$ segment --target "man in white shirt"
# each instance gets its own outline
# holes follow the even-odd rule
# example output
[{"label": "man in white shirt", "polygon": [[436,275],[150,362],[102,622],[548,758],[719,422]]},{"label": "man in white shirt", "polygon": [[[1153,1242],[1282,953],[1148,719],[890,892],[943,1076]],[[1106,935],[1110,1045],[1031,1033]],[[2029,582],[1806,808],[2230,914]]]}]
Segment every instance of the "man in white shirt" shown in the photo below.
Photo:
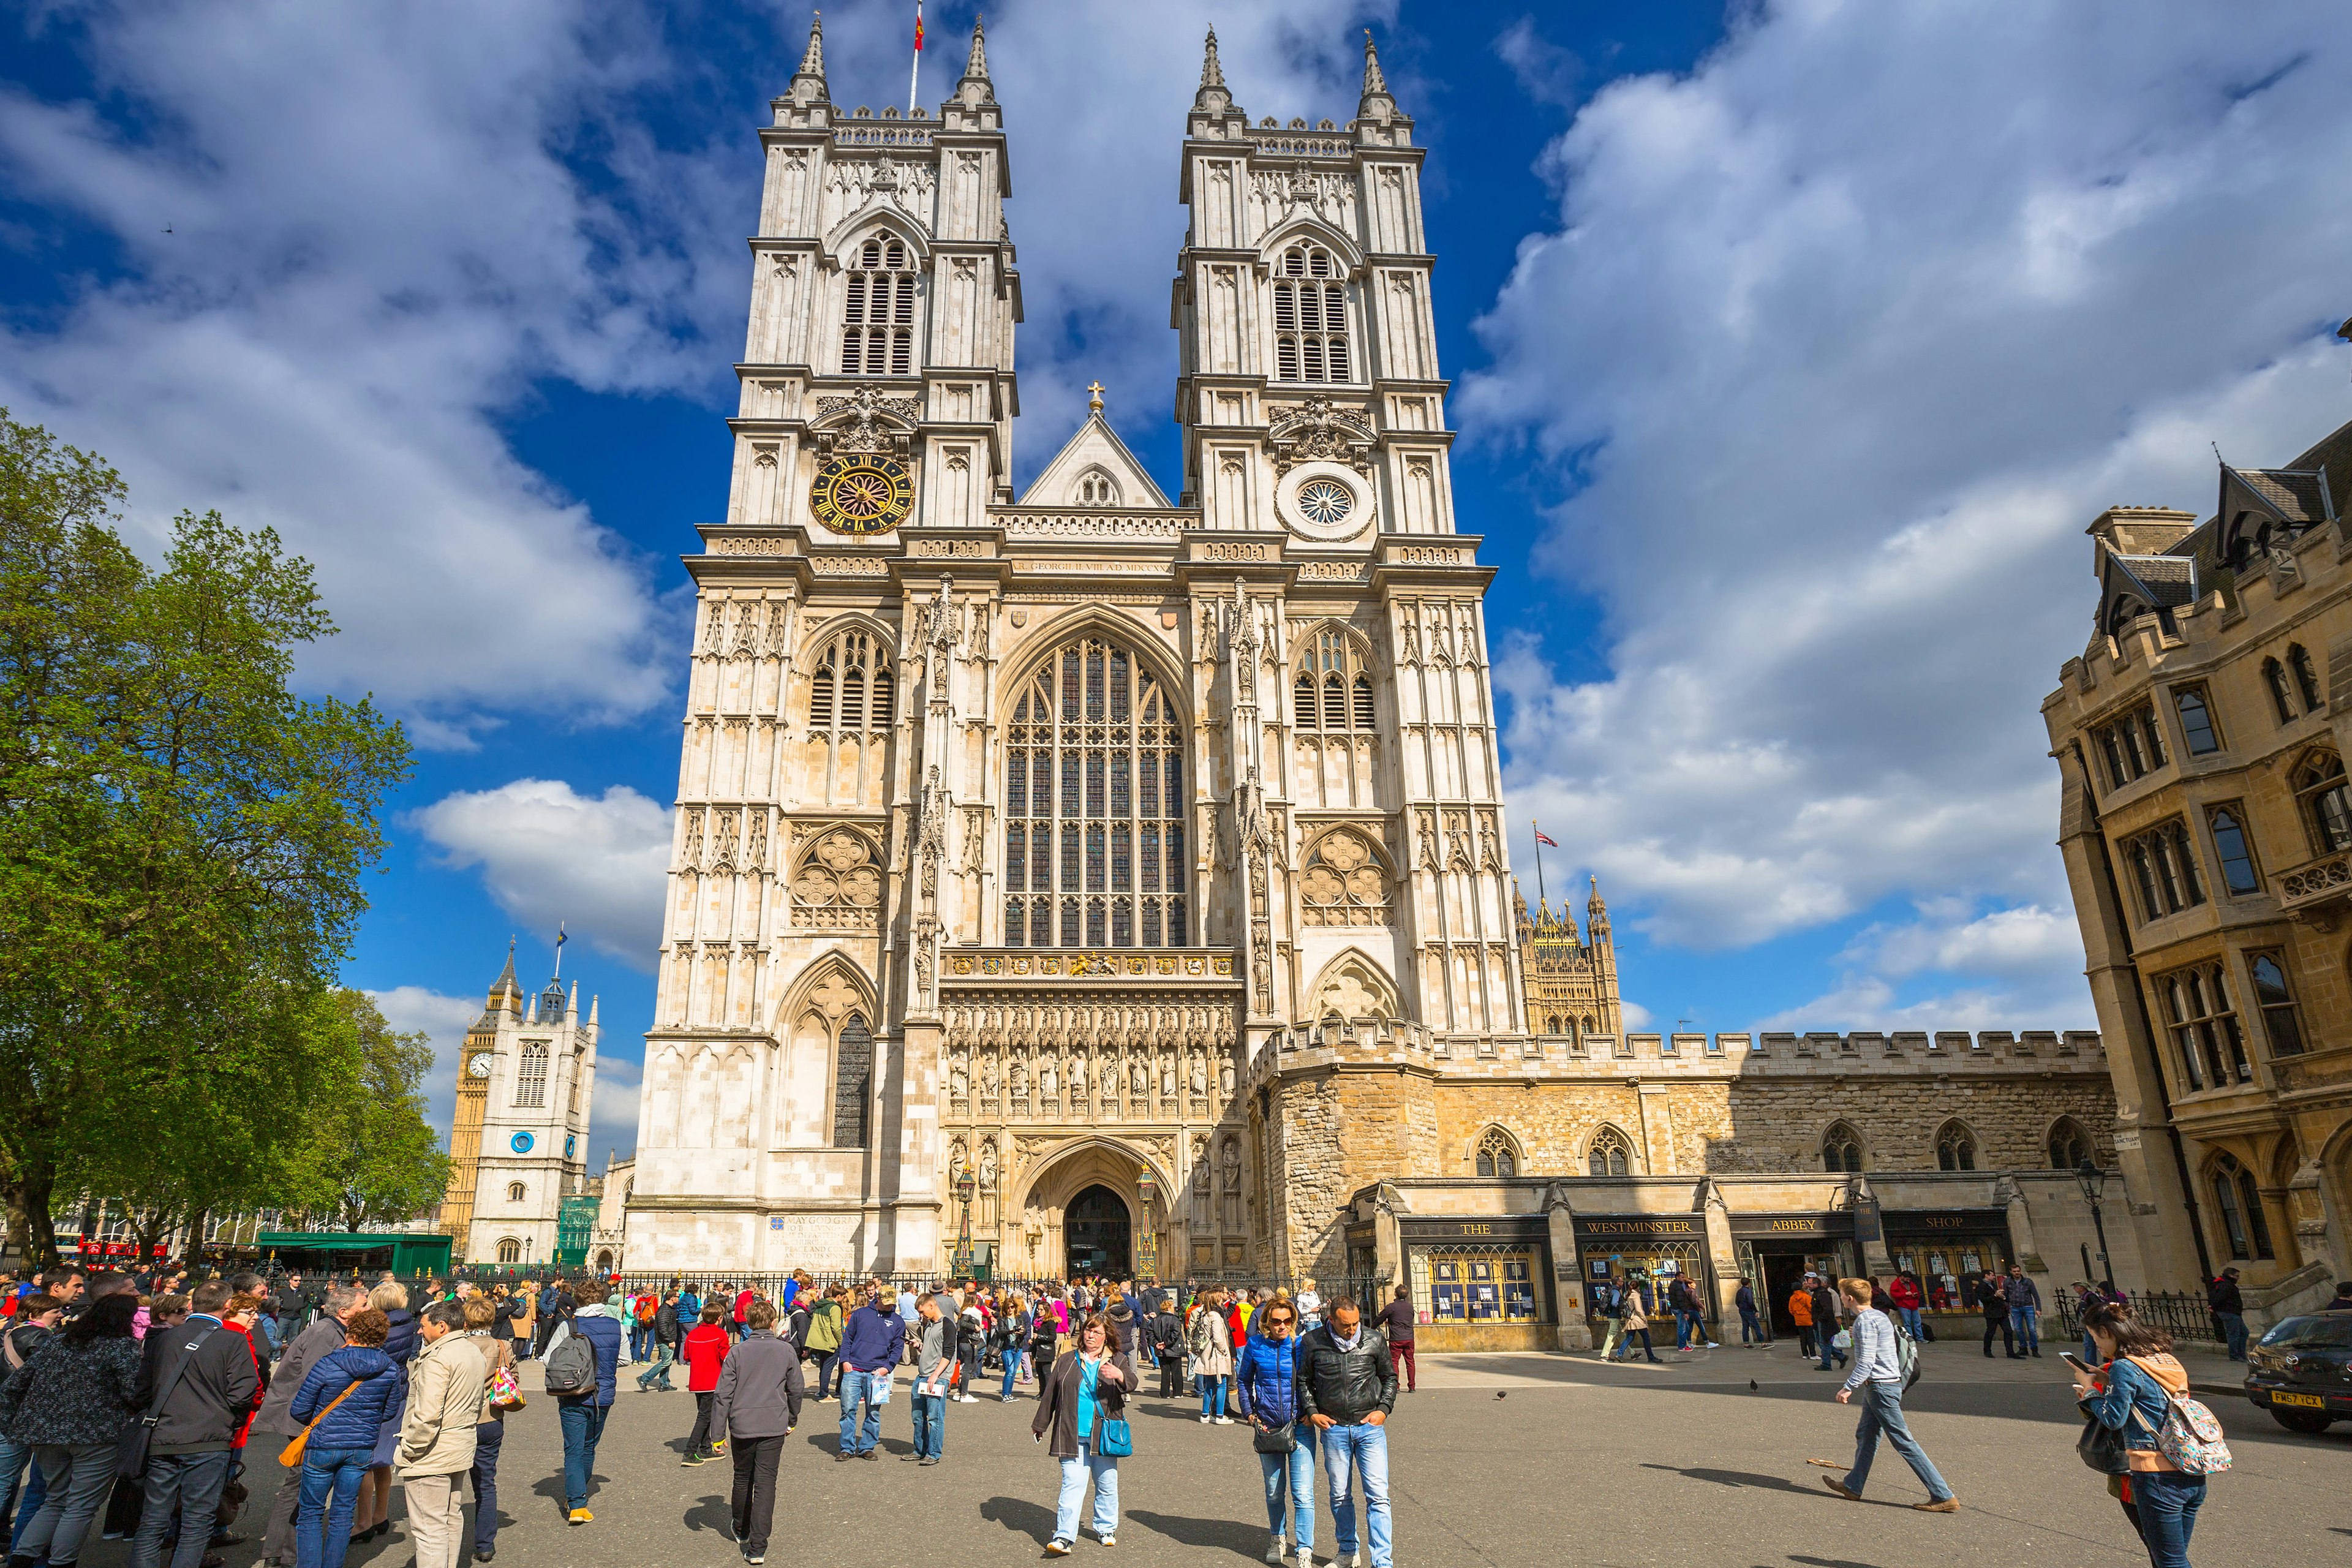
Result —
[{"label": "man in white shirt", "polygon": [[[1844,1478],[1824,1478],[1824,1486],[1841,1497],[1860,1502],[1882,1433],[1902,1455],[1929,1493],[1929,1501],[1910,1505],[1918,1510],[1950,1514],[1958,1510],[1958,1500],[1906,1426],[1901,1404],[1905,1385],[1897,1331],[1887,1314],[1871,1306],[1873,1288],[1867,1279],[1849,1279],[1839,1281],[1840,1295],[1853,1316],[1853,1372],[1834,1395],[1840,1404],[1851,1403],[1858,1391],[1863,1407],[1853,1466]],[[1814,1464],[1835,1468],[1833,1461],[1813,1460]]]}]

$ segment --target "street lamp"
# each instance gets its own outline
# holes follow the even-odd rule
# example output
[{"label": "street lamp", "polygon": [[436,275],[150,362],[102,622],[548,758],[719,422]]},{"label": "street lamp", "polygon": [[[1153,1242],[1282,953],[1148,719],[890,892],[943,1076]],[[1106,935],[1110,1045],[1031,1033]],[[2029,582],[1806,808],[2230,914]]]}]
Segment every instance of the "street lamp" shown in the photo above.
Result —
[{"label": "street lamp", "polygon": [[976,1177],[968,1169],[955,1179],[956,1193],[961,1205],[961,1213],[957,1247],[950,1271],[960,1276],[969,1272],[971,1267],[971,1211],[977,1186]]},{"label": "street lamp", "polygon": [[2085,1153],[2075,1173],[2079,1186],[2091,1209],[2099,1246],[2098,1254],[2103,1289],[2113,1290],[2114,1285],[2100,1204],[2107,1178],[2106,1173],[2097,1165],[2090,1155]]},{"label": "street lamp", "polygon": [[1131,1263],[1134,1273],[1144,1279],[1156,1280],[1157,1258],[1157,1237],[1154,1206],[1156,1186],[1155,1174],[1147,1167],[1139,1176],[1137,1185],[1139,1213],[1142,1220],[1141,1232]]}]

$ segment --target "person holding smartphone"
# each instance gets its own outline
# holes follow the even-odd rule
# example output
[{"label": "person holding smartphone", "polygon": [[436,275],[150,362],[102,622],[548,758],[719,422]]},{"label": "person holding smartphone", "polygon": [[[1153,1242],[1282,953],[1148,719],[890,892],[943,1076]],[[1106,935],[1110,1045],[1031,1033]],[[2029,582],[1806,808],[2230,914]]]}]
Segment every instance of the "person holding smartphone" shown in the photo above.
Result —
[{"label": "person holding smartphone", "polygon": [[919,1324],[916,1377],[911,1401],[913,1448],[904,1458],[925,1466],[937,1465],[943,1452],[945,1405],[949,1402],[950,1379],[957,1366],[957,1324],[945,1314],[936,1295],[925,1291],[915,1302]]}]

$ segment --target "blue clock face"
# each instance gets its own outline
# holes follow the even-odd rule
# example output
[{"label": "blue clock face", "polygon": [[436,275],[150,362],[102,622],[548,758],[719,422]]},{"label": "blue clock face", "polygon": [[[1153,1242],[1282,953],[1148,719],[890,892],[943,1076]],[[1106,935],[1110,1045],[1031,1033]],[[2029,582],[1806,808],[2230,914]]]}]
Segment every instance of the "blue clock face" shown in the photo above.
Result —
[{"label": "blue clock face", "polygon": [[563,1153],[566,1160],[573,1157],[576,1141],[574,1136],[567,1135],[564,1142]]},{"label": "blue clock face", "polygon": [[531,1133],[526,1131],[515,1132],[510,1142],[510,1146],[517,1154],[529,1152],[534,1145],[534,1139]]}]

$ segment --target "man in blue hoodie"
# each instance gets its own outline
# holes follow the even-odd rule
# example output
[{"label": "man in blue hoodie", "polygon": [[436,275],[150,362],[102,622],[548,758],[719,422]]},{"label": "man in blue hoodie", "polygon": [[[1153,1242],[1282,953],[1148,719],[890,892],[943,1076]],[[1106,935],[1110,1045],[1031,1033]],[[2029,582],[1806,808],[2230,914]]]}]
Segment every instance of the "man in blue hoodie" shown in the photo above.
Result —
[{"label": "man in blue hoodie", "polygon": [[877,1289],[849,1317],[839,1349],[840,1387],[840,1425],[836,1463],[857,1458],[878,1461],[881,1404],[886,1401],[893,1373],[905,1349],[905,1328],[895,1310],[885,1310],[887,1296]]},{"label": "man in blue hoodie", "polygon": [[[622,1325],[597,1294],[598,1285],[583,1280],[575,1288],[583,1302],[569,1313],[548,1346],[551,1357],[562,1336],[575,1336],[585,1342],[595,1357],[595,1385],[593,1391],[557,1396],[558,1413],[564,1441],[564,1480],[569,1522],[577,1527],[593,1521],[593,1516],[586,1506],[598,1443],[615,1394],[616,1375],[623,1338]],[[559,1297],[559,1313],[571,1296]]]}]

